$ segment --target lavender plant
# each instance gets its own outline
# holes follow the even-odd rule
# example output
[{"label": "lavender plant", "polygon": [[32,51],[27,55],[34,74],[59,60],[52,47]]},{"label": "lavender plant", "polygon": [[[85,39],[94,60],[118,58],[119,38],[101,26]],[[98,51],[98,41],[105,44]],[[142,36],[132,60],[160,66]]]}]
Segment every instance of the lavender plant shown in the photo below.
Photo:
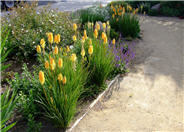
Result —
[{"label": "lavender plant", "polygon": [[133,48],[135,45],[134,43],[130,45],[120,42],[120,43],[115,45],[111,43],[109,45],[109,49],[111,49],[112,50],[114,55],[114,59],[115,67],[111,74],[111,77],[113,77],[118,74],[124,73],[128,71],[128,67],[131,62],[132,59],[134,58],[135,54],[133,50]]}]

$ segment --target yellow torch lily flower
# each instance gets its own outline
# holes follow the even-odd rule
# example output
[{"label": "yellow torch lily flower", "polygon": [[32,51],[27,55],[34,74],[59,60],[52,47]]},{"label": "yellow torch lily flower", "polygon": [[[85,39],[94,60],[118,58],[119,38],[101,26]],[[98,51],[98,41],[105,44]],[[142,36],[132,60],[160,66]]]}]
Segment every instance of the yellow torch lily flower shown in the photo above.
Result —
[{"label": "yellow torch lily flower", "polygon": [[75,23],[74,22],[73,27],[74,31],[78,30],[77,29],[77,24]]},{"label": "yellow torch lily flower", "polygon": [[93,53],[93,46],[91,44],[88,49],[89,56],[90,55],[94,54]]},{"label": "yellow torch lily flower", "polygon": [[141,10],[143,9],[143,5],[140,6]]},{"label": "yellow torch lily flower", "polygon": [[100,30],[100,26],[97,22],[96,24],[96,29],[99,30]]},{"label": "yellow torch lily flower", "polygon": [[105,43],[103,44],[106,44],[108,40],[107,37],[105,37],[103,42]]},{"label": "yellow torch lily flower", "polygon": [[60,73],[58,76],[58,80],[61,81],[63,80],[63,75]]},{"label": "yellow torch lily flower", "polygon": [[86,30],[84,30],[84,38],[87,39],[88,38],[87,35]]},{"label": "yellow torch lily flower", "polygon": [[58,53],[58,47],[56,45],[54,49],[54,54],[57,55]]},{"label": "yellow torch lily flower", "polygon": [[50,100],[53,105],[53,99],[54,98],[50,97]]},{"label": "yellow torch lily flower", "polygon": [[98,30],[96,28],[94,31],[94,37],[97,38],[98,36]]},{"label": "yellow torch lily flower", "polygon": [[76,37],[75,34],[72,38],[74,42],[78,39]]},{"label": "yellow torch lily flower", "polygon": [[106,29],[106,23],[103,23],[103,29]]},{"label": "yellow torch lily flower", "polygon": [[115,15],[113,13],[112,17],[114,20]]},{"label": "yellow torch lily flower", "polygon": [[70,58],[71,61],[74,62],[75,62],[77,58],[76,56],[77,55],[73,53]]},{"label": "yellow torch lily flower", "polygon": [[54,42],[57,44],[59,44],[60,40],[60,35],[58,34],[54,36]]},{"label": "yellow torch lily flower", "polygon": [[48,69],[49,69],[49,62],[47,60],[45,63],[45,68]]},{"label": "yellow torch lily flower", "polygon": [[39,80],[41,84],[42,85],[43,85],[45,81],[44,72],[43,71],[39,71]]},{"label": "yellow torch lily flower", "polygon": [[85,55],[85,51],[83,47],[81,51],[81,56],[84,57]]},{"label": "yellow torch lily flower", "polygon": [[102,38],[103,40],[106,36],[106,35],[103,31],[102,33]]},{"label": "yellow torch lily flower", "polygon": [[112,42],[113,45],[115,45],[115,39],[113,39]]},{"label": "yellow torch lily flower", "polygon": [[60,58],[59,57],[58,63],[58,67],[61,68],[63,67],[63,60]]},{"label": "yellow torch lily flower", "polygon": [[84,43],[85,43],[85,37],[83,35],[81,42]]},{"label": "yellow torch lily flower", "polygon": [[92,41],[93,40],[89,39],[89,45],[92,45]]},{"label": "yellow torch lily flower", "polygon": [[70,47],[68,46],[66,46],[66,52],[70,52]]},{"label": "yellow torch lily flower", "polygon": [[44,49],[45,47],[45,40],[43,39],[41,39],[40,42],[41,47]]},{"label": "yellow torch lily flower", "polygon": [[37,52],[37,53],[41,53],[41,49],[39,45],[38,44],[36,48]]},{"label": "yellow torch lily flower", "polygon": [[65,85],[67,81],[66,76],[64,76],[62,82],[63,80],[63,85]]},{"label": "yellow torch lily flower", "polygon": [[124,16],[125,12],[125,7],[123,7],[123,12],[122,12]]},{"label": "yellow torch lily flower", "polygon": [[114,7],[113,10],[114,14],[116,11],[116,9]]},{"label": "yellow torch lily flower", "polygon": [[50,58],[50,62],[51,70],[54,70],[55,68],[55,62],[53,58]]},{"label": "yellow torch lily flower", "polygon": [[51,33],[47,33],[48,39],[48,40],[52,45],[53,41],[53,33],[49,32]]}]

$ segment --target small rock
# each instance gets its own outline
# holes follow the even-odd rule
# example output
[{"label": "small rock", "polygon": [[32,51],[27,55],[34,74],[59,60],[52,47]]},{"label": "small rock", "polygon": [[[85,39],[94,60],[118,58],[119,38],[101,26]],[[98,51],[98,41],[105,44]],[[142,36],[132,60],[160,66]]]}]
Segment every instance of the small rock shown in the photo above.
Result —
[{"label": "small rock", "polygon": [[160,4],[161,3],[157,4],[151,7],[152,10],[154,10],[158,11],[160,8]]}]

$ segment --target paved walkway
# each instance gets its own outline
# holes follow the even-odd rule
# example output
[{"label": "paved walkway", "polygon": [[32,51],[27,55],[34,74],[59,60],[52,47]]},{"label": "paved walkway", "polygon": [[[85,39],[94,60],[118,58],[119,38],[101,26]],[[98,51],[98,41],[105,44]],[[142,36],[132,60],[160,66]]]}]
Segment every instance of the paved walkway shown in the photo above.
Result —
[{"label": "paved walkway", "polygon": [[74,130],[74,132],[100,132],[137,131],[143,132],[160,131],[173,131],[177,132],[184,131],[184,117],[183,113],[184,95],[184,75],[183,71],[184,67],[183,60],[184,54],[184,21],[173,18],[167,18],[147,17],[141,24],[144,36],[142,40],[138,43],[136,49],[136,53],[135,64],[130,73],[125,77],[121,80],[120,88],[118,92],[114,92],[112,96],[108,101],[104,102],[100,102],[100,107],[94,107],[89,113],[78,125]]}]

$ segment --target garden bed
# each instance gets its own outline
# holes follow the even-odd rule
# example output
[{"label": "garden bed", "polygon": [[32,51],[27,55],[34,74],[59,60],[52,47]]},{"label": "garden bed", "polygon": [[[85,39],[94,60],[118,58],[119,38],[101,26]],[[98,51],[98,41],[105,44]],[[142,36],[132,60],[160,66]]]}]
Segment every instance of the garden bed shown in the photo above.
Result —
[{"label": "garden bed", "polygon": [[[118,89],[119,76],[128,72],[128,67],[135,55],[134,50],[135,43],[127,42],[123,40],[131,40],[139,37],[140,29],[138,17],[136,15],[137,9],[132,9],[132,6],[122,7],[125,5],[115,5],[111,4],[106,7],[98,6],[98,11],[96,15],[92,7],[93,12],[91,13],[91,8],[87,9],[91,16],[86,19],[86,14],[79,13],[80,17],[74,24],[71,15],[51,10],[41,10],[37,13],[34,7],[22,8],[18,8],[16,14],[20,14],[27,8],[26,16],[11,16],[9,17],[9,21],[3,20],[5,26],[3,40],[4,44],[8,43],[4,48],[7,53],[8,51],[9,56],[16,56],[25,60],[29,60],[23,63],[29,63],[30,65],[23,64],[21,71],[18,64],[16,63],[7,69],[9,61],[5,59],[3,64],[5,65],[7,71],[12,70],[17,72],[7,81],[9,89],[7,88],[3,94],[4,106],[8,100],[11,108],[7,114],[6,111],[6,106],[3,107],[3,113],[5,120],[4,125],[7,125],[2,129],[8,129],[14,125],[15,125],[10,131],[16,132],[27,131],[71,131],[90,110],[100,99],[108,99],[111,95],[114,89]],[[104,11],[109,15],[108,19],[101,19]],[[15,111],[13,123],[11,125],[12,120],[6,121],[12,117],[14,111]],[[25,24],[21,24],[18,18],[25,20]],[[62,22],[59,18],[65,19]],[[97,16],[94,21],[93,16]],[[19,29],[15,34],[15,29]],[[32,64],[36,64],[33,69]],[[10,69],[15,65],[15,69]],[[7,57],[6,52],[3,56]],[[85,19],[86,22],[80,22]],[[112,79],[112,81],[106,81]]]}]

